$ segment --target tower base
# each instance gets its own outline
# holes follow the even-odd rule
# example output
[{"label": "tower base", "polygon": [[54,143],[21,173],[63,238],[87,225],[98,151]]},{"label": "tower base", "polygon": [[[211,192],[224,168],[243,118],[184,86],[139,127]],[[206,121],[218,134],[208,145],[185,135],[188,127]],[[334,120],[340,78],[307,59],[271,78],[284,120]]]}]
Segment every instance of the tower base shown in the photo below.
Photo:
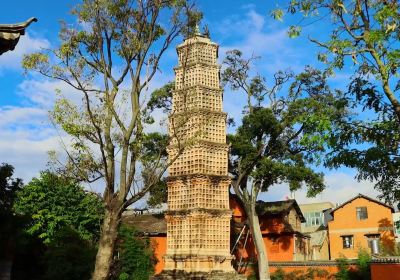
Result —
[{"label": "tower base", "polygon": [[213,272],[188,272],[181,270],[166,270],[155,276],[150,277],[150,280],[244,280],[248,278],[245,275],[234,272],[212,271]]}]

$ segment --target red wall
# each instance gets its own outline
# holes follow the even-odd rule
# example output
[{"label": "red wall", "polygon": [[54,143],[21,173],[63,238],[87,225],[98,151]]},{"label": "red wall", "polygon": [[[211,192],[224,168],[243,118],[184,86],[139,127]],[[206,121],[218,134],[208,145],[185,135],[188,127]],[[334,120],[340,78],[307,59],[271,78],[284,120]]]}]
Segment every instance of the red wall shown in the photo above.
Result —
[{"label": "red wall", "polygon": [[374,280],[393,280],[400,278],[400,263],[371,263],[371,279]]}]

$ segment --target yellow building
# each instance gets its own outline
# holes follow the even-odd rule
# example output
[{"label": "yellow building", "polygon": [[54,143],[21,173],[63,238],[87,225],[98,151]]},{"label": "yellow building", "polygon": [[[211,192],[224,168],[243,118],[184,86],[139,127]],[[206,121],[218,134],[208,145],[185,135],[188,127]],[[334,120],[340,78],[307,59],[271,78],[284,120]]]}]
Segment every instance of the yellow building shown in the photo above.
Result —
[{"label": "yellow building", "polygon": [[[333,220],[328,223],[331,259],[336,259],[342,257],[351,258],[357,258],[358,253],[361,248],[368,250],[373,253],[379,253],[375,250],[393,250],[394,242],[393,223],[392,214],[394,211],[393,207],[371,198],[360,194],[353,198],[333,209],[331,213]],[[379,249],[377,244],[382,244]]]}]

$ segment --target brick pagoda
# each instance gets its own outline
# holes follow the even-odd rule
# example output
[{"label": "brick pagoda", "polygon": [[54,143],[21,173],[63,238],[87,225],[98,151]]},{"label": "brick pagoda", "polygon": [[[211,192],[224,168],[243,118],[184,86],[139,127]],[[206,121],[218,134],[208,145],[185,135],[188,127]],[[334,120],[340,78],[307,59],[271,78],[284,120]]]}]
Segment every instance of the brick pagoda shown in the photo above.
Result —
[{"label": "brick pagoda", "polygon": [[[197,32],[194,36],[187,39],[177,47],[179,63],[175,70],[176,77],[173,95],[173,111],[169,119],[169,132],[173,140],[168,149],[168,153],[171,160],[178,156],[169,168],[168,189],[168,210],[166,214],[167,226],[167,248],[164,271],[153,279],[242,279],[234,270],[231,263],[232,257],[230,253],[230,222],[232,214],[229,208],[229,188],[230,180],[228,176],[228,147],[226,141],[226,113],[222,112],[222,101],[223,91],[220,85],[219,75],[220,67],[217,63],[218,51],[218,45],[211,41],[208,37]],[[178,152],[183,145],[183,151]]]}]

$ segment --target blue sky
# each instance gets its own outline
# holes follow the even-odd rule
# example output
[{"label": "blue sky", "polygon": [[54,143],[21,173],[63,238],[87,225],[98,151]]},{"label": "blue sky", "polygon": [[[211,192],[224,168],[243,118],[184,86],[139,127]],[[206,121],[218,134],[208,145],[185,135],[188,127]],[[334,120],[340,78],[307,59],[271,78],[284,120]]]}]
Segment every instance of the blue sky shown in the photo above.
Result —
[{"label": "blue sky", "polygon": [[[22,55],[57,45],[58,41],[59,20],[64,20],[71,23],[76,23],[69,10],[80,1],[52,0],[21,0],[2,2],[2,9],[9,12],[0,14],[0,23],[13,23],[23,21],[34,15],[40,20],[30,26],[25,36],[22,37],[15,51],[6,53],[0,56],[0,162],[6,162],[15,166],[15,175],[22,178],[26,182],[46,168],[47,151],[53,149],[61,151],[62,139],[59,132],[49,122],[47,115],[55,99],[55,89],[61,89],[64,94],[72,94],[70,89],[59,82],[44,79],[40,76],[29,74],[25,76],[20,64]],[[310,43],[305,36],[295,39],[289,39],[286,32],[289,23],[298,19],[286,19],[283,23],[272,20],[269,15],[272,8],[276,7],[276,1],[256,1],[222,0],[218,1],[200,0],[196,2],[204,14],[203,24],[208,24],[212,40],[220,44],[220,59],[224,58],[224,53],[230,49],[240,49],[247,55],[255,54],[262,57],[255,65],[257,72],[269,78],[275,71],[290,68],[296,72],[301,71],[307,64],[320,66],[316,59],[317,48]],[[334,203],[340,203],[359,193],[376,197],[372,182],[358,182],[353,179],[354,171],[346,169],[340,169],[326,172],[327,189],[320,195],[313,199],[305,198],[305,190],[296,192],[295,197],[301,202],[310,202],[324,200],[329,200]],[[173,67],[177,60],[175,51],[172,47],[165,55],[162,61],[161,72],[150,88],[156,88],[173,79]],[[233,93],[226,89],[224,100],[224,110],[231,116],[240,116],[243,104],[243,96],[237,92]],[[278,200],[290,195],[286,186],[275,186],[262,197],[267,200]],[[304,32],[320,39],[327,35],[329,27],[319,23],[307,27]],[[350,64],[331,81],[334,86],[346,87],[351,69]]]}]

